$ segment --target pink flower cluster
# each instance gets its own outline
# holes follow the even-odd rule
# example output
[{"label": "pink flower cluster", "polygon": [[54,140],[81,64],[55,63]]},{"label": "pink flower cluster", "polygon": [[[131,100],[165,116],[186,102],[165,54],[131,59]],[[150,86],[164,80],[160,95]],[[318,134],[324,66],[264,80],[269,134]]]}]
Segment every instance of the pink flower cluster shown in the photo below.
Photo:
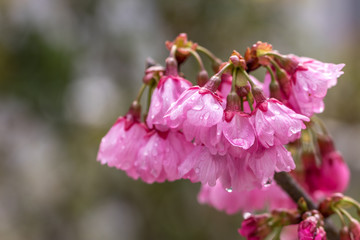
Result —
[{"label": "pink flower cluster", "polygon": [[[131,177],[148,183],[188,179],[192,182],[201,182],[202,186],[198,199],[202,203],[206,203],[232,214],[238,211],[254,211],[267,206],[271,209],[282,208],[295,208],[294,202],[273,182],[273,177],[276,172],[289,172],[295,169],[295,163],[287,145],[298,140],[313,114],[322,112],[324,108],[323,100],[329,88],[335,85],[342,72],[343,64],[336,65],[293,55],[280,55],[268,44],[258,43],[246,52],[245,59],[235,50],[228,61],[220,66],[217,73],[208,80],[206,70],[201,68],[198,85],[194,85],[178,72],[178,64],[186,60],[188,56],[196,50],[197,45],[188,41],[184,35],[180,35],[175,42],[167,44],[170,50],[170,56],[166,61],[166,70],[159,66],[147,69],[143,85],[150,87],[151,99],[145,121],[141,123],[141,111],[139,103],[143,88],[127,114],[117,120],[101,142],[97,159],[103,164],[123,170]],[[322,161],[320,167],[316,160],[304,161],[304,170],[301,176],[294,175],[316,200],[337,191],[344,191],[349,181],[349,171],[341,156],[335,149],[331,140],[318,142]],[[259,218],[255,217],[244,220],[240,233],[250,239],[264,239],[273,229],[259,226],[269,217],[264,215]],[[310,239],[325,239],[323,231],[312,216],[299,223],[299,239],[308,239],[307,236],[317,236]],[[248,73],[264,65],[268,71],[263,84]]]}]

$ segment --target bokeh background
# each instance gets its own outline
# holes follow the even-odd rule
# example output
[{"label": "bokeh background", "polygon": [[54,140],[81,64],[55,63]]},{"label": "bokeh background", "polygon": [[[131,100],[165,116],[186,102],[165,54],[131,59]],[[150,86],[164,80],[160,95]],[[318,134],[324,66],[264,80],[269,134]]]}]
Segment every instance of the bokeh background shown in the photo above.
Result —
[{"label": "bokeh background", "polygon": [[[242,218],[241,214],[230,216],[197,203],[196,196],[200,186],[186,181],[150,185],[128,178],[125,173],[99,164],[96,159],[99,142],[119,115],[124,115],[141,84],[146,58],[150,56],[162,65],[168,53],[164,45],[165,40],[172,40],[179,32],[187,32],[191,39],[212,50],[215,54],[224,59],[235,49],[243,53],[246,47],[260,40],[269,42],[281,52],[307,56],[327,62],[346,63],[345,73],[340,79],[337,87],[330,90],[326,99],[326,111],[321,116],[327,122],[338,147],[351,167],[352,181],[348,193],[360,200],[359,182],[360,128],[360,0],[306,0],[298,1],[254,0],[250,1],[220,0],[53,0],[0,0],[0,239],[9,240],[27,239],[31,240],[56,239],[83,240],[198,239],[241,239],[237,232]],[[198,65],[191,59],[183,71],[191,78]]]}]

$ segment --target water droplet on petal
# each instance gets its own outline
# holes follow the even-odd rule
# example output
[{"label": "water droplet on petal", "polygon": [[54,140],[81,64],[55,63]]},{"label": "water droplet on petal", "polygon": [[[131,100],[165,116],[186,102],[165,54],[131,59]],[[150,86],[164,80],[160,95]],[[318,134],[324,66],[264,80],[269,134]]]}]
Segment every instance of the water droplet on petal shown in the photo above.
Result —
[{"label": "water droplet on petal", "polygon": [[264,185],[265,188],[270,187],[272,183],[272,179],[268,179],[266,183]]},{"label": "water droplet on petal", "polygon": [[198,111],[202,109],[204,107],[201,105],[196,105],[191,109]]},{"label": "water droplet on petal", "polygon": [[206,114],[205,112],[204,119],[207,120],[209,118],[210,114],[208,111]]},{"label": "water droplet on petal", "polygon": [[274,110],[274,114],[279,115],[281,113],[277,110]]},{"label": "water droplet on petal", "polygon": [[225,188],[226,191],[230,193],[233,191],[232,187],[228,188]]},{"label": "water droplet on petal", "polygon": [[244,220],[245,219],[249,218],[252,214],[249,212],[244,212],[243,215]]}]

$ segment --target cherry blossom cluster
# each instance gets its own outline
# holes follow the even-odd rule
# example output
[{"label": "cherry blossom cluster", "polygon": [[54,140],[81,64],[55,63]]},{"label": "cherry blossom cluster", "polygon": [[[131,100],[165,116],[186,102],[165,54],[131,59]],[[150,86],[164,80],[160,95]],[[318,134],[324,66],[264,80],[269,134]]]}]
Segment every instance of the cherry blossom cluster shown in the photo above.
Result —
[{"label": "cherry blossom cluster", "polygon": [[[323,112],[324,108],[323,100],[329,88],[333,87],[341,75],[344,64],[325,63],[309,58],[281,54],[272,48],[270,44],[259,42],[246,50],[244,56],[234,50],[227,61],[222,61],[208,50],[188,40],[186,34],[180,34],[174,41],[165,43],[170,52],[164,66],[150,62],[146,68],[143,84],[137,97],[126,114],[118,119],[101,142],[97,158],[101,163],[125,171],[130,178],[139,179],[147,183],[188,179],[192,182],[201,182],[202,186],[198,198],[199,202],[211,205],[230,214],[240,211],[254,211],[269,207],[274,211],[270,214],[253,215],[245,219],[239,233],[249,239],[263,239],[270,234],[280,233],[283,226],[298,224],[298,239],[326,239],[322,212],[313,212],[309,209],[298,211],[296,203],[272,180],[276,172],[289,172],[310,195],[313,200],[319,202],[345,190],[349,180],[349,170],[340,153],[335,149],[334,144],[323,123],[315,114]],[[196,79],[186,78],[180,68],[190,56],[194,57],[199,67]],[[210,77],[202,61],[200,54],[208,56],[213,64],[214,74]],[[260,68],[266,68],[266,73],[262,82],[250,74]],[[146,88],[148,88],[147,110],[142,113],[140,101]],[[354,234],[352,224],[343,228],[343,232]],[[289,210],[278,211],[281,207]],[[315,238],[305,238],[311,235]]]}]

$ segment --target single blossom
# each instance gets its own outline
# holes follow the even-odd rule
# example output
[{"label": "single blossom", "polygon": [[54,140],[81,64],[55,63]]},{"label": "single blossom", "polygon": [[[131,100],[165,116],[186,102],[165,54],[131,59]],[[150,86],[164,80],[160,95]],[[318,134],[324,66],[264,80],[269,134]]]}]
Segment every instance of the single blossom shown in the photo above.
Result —
[{"label": "single blossom", "polygon": [[183,92],[187,89],[193,85],[185,79],[178,76],[163,76],[160,80],[152,95],[151,102],[146,122],[150,129],[155,125],[158,130],[165,131],[169,129],[164,118],[165,114],[169,108],[172,103],[176,101]]},{"label": "single blossom", "polygon": [[329,88],[336,85],[337,79],[343,74],[342,69],[345,65],[343,64],[338,64],[324,63],[311,58],[299,57],[292,55],[288,55],[292,60],[298,63],[298,65],[295,71],[292,75],[292,90],[289,99],[289,103],[295,111],[304,115],[311,117],[315,113],[319,113],[323,112],[324,108],[323,98],[324,98]]},{"label": "single blossom", "polygon": [[283,171],[288,172],[295,169],[295,164],[292,157],[290,152],[286,150],[286,148],[282,145],[276,145],[272,147],[268,148],[263,147],[261,144],[258,143],[252,148],[257,149],[251,153],[249,157],[248,164],[253,173],[257,177],[258,181],[265,184],[273,179],[274,172],[279,172]]},{"label": "single blossom", "polygon": [[139,176],[144,182],[151,183],[155,182],[172,181],[179,179],[180,175],[178,171],[179,166],[191,151],[193,147],[192,143],[186,141],[182,133],[175,131],[162,132],[157,130],[153,130],[143,137],[142,146],[137,153],[137,157],[133,164]]},{"label": "single blossom", "polygon": [[[175,129],[181,129],[189,142],[195,138],[195,142],[199,143],[201,138],[206,138],[207,132],[211,128],[222,121],[223,113],[223,105],[221,98],[212,91],[205,87],[194,86],[184,91],[175,103],[173,103],[165,115],[165,119],[169,127]],[[214,141],[218,141],[215,138]]]},{"label": "single blossom", "polygon": [[255,130],[259,141],[262,145],[266,147],[270,147],[276,145],[284,145],[295,140],[299,138],[301,134],[301,130],[307,128],[303,122],[304,121],[310,121],[307,117],[296,113],[292,110],[277,100],[272,98],[268,100],[266,100],[258,105],[253,114],[252,118]]},{"label": "single blossom", "polygon": [[133,120],[131,114],[128,114],[124,117],[120,117],[111,128],[107,134],[102,139],[97,157],[97,160],[101,162],[102,164],[106,164],[111,167],[115,167],[122,170],[126,171],[129,176],[135,179],[137,179],[139,176],[133,164],[137,158],[137,154],[141,147],[143,143],[143,139],[147,132],[145,125]]},{"label": "single blossom", "polygon": [[250,148],[254,144],[255,140],[255,132],[250,119],[250,115],[239,111],[224,110],[224,119],[221,125],[224,136],[229,143],[235,147],[239,147],[246,150]]}]

